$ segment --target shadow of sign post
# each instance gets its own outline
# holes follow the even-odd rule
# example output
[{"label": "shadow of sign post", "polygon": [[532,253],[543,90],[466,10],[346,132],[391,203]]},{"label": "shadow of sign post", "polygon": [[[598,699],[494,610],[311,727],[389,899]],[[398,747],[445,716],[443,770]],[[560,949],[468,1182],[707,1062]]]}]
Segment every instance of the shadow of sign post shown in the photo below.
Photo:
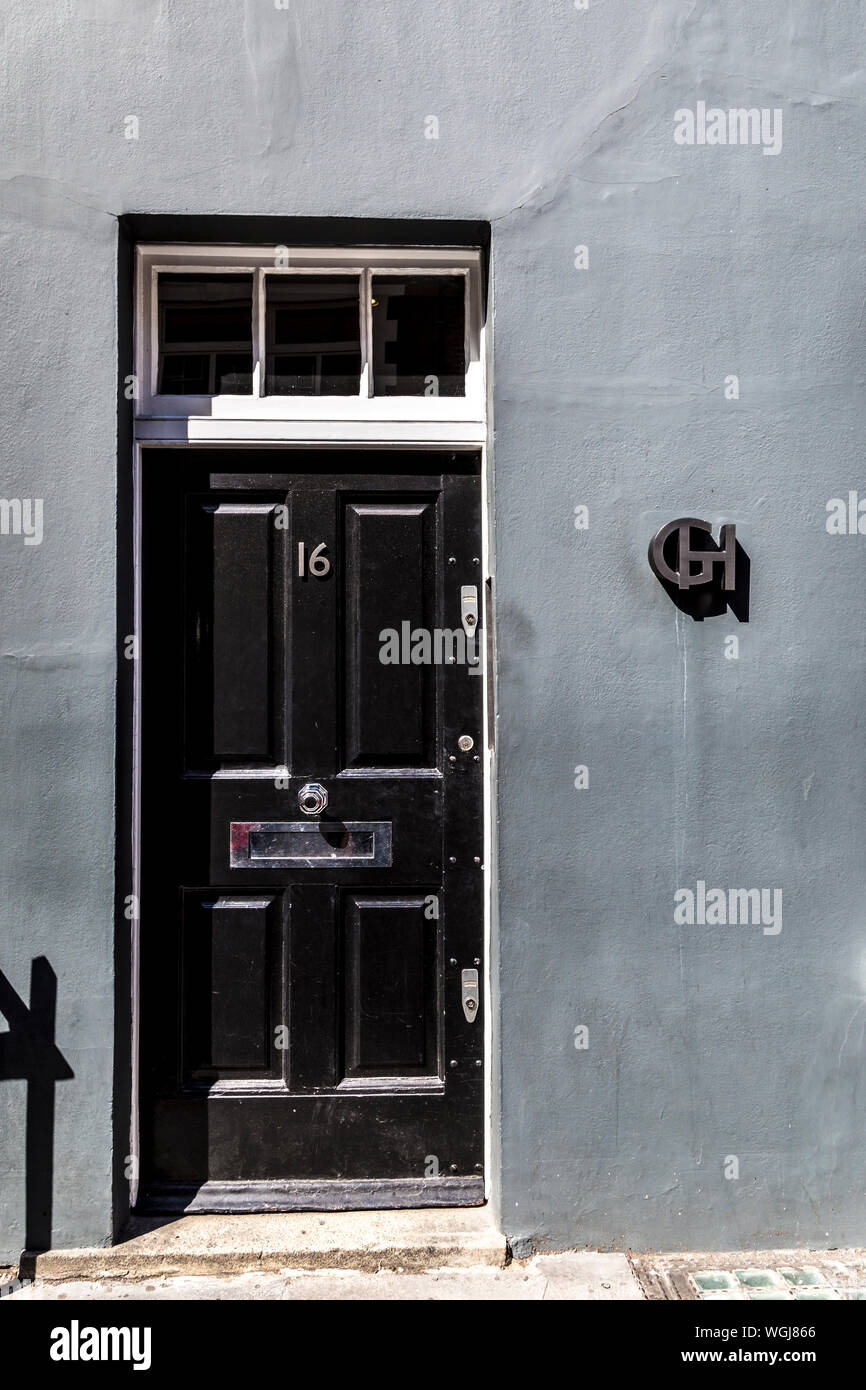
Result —
[{"label": "shadow of sign post", "polygon": [[30,1003],[28,1008],[0,970],[0,1011],[9,1024],[9,1030],[0,1034],[0,1080],[27,1080],[25,1147],[25,1250],[29,1252],[50,1249],[52,1236],[53,1165],[55,1092],[56,1082],[73,1078],[74,1073],[54,1043],[57,987],[56,975],[47,959],[41,956],[31,961]]}]

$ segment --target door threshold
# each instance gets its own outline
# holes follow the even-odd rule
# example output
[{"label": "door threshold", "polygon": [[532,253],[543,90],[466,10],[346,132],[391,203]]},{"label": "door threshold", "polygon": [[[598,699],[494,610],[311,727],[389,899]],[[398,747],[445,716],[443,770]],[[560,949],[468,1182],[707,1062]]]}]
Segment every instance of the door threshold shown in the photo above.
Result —
[{"label": "door threshold", "polygon": [[141,1195],[136,1211],[147,1214],[262,1214],[266,1213],[375,1211],[445,1207],[478,1206],[484,1204],[484,1182],[482,1176],[458,1177],[424,1179],[363,1179],[223,1182],[209,1181],[202,1184],[151,1184]]}]

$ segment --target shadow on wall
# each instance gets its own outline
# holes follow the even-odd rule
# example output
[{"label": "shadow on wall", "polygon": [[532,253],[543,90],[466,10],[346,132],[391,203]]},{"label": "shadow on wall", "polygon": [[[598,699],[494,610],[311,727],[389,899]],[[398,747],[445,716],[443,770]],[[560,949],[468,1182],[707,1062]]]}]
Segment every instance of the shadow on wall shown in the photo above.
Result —
[{"label": "shadow on wall", "polygon": [[30,1004],[29,1009],[0,970],[0,1011],[9,1024],[8,1031],[0,1033],[0,1080],[27,1080],[25,1179],[25,1252],[35,1252],[51,1248],[52,1223],[55,1082],[74,1078],[74,1073],[54,1043],[57,987],[56,975],[46,957],[39,956],[31,961]]}]

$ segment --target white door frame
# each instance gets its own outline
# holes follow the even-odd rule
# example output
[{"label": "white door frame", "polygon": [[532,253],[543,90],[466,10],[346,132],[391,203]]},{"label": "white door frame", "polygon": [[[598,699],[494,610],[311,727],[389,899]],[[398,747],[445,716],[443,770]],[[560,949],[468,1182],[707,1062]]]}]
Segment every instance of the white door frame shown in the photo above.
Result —
[{"label": "white door frame", "polygon": [[[492,945],[497,875],[494,805],[495,751],[493,746],[494,648],[492,594],[492,427],[489,392],[492,338],[483,314],[482,256],[478,248],[304,248],[147,243],[136,247],[134,325],[133,562],[134,666],[132,728],[131,850],[133,915],[131,919],[131,1096],[128,1164],[130,1209],[137,1205],[140,1167],[140,961],[141,815],[140,754],[143,642],[141,622],[142,456],[145,447],[251,449],[428,450],[481,453],[482,565],[486,636],[483,655],[484,825],[484,982],[485,989],[484,1176],[486,1201],[491,1197],[493,1142],[493,1038]],[[466,395],[462,397],[372,397],[370,312],[362,329],[361,391],[357,397],[268,397],[263,394],[265,371],[264,277],[271,274],[332,273],[359,273],[369,302],[371,273],[466,274]],[[252,395],[206,398],[156,395],[157,333],[156,278],[160,270],[250,272],[254,275],[253,339],[254,375]]]}]

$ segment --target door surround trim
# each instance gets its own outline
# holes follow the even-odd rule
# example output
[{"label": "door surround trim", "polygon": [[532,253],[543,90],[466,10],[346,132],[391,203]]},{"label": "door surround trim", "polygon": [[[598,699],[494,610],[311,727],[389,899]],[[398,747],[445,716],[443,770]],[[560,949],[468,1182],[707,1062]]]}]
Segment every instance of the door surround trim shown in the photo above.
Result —
[{"label": "door surround trim", "polygon": [[[139,1066],[140,992],[141,647],[142,449],[225,449],[263,452],[271,449],[471,452],[480,455],[481,497],[481,550],[486,636],[482,672],[484,873],[483,877],[484,1033],[484,1177],[413,1180],[311,1180],[322,1206],[296,1209],[342,1210],[436,1205],[446,1207],[481,1203],[498,1193],[499,1144],[494,1127],[499,1070],[493,1048],[500,1032],[493,1011],[499,999],[494,984],[498,868],[495,808],[495,639],[492,594],[492,275],[489,265],[489,224],[436,224],[435,242],[430,240],[432,223],[398,223],[354,224],[348,248],[330,241],[343,225],[338,219],[324,219],[328,228],[303,231],[297,219],[203,219],[156,219],[146,217],[128,221],[121,242],[121,320],[120,363],[132,358],[133,378],[123,378],[129,431],[120,428],[121,458],[132,444],[131,518],[132,522],[132,632],[119,643],[119,685],[122,691],[119,730],[131,769],[122,771],[118,799],[118,825],[130,855],[119,852],[124,879],[117,886],[117,900],[126,910],[118,931],[129,929],[130,1058],[120,1046],[118,1067],[130,1073],[129,1148],[124,1167],[129,1210],[139,1203]],[[455,409],[448,399],[392,398],[391,403],[367,401],[347,412],[318,403],[298,410],[286,397],[278,408],[257,403],[239,419],[214,415],[211,402],[201,415],[146,413],[137,391],[145,365],[142,349],[147,323],[137,245],[218,261],[228,252],[224,230],[236,236],[227,255],[248,259],[253,221],[257,243],[272,256],[271,223],[290,244],[300,232],[308,266],[363,261],[369,266],[436,270],[466,268],[475,332],[473,392]],[[226,1201],[241,1200],[236,1184],[220,1184]],[[282,1200],[300,1200],[298,1183],[283,1186]],[[116,1228],[124,1205],[123,1181],[117,1190]],[[124,305],[132,302],[132,322],[124,319]],[[218,1200],[210,1183],[206,1200]],[[135,655],[131,673],[123,660]]]}]

